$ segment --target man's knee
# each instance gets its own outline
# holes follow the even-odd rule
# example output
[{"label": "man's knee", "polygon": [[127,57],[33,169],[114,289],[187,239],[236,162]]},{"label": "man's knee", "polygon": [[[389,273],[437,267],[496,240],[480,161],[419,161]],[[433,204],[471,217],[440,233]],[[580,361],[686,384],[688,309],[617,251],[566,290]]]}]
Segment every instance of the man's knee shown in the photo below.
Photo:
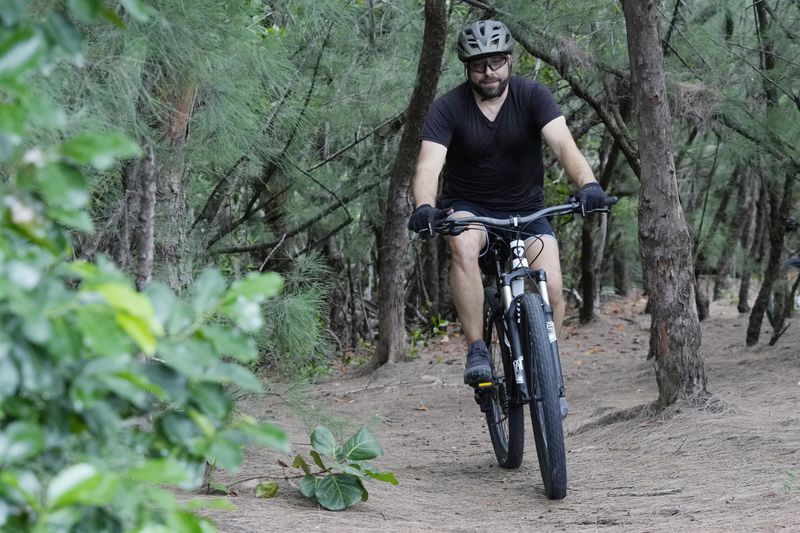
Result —
[{"label": "man's knee", "polygon": [[474,234],[470,236],[467,232],[457,236],[448,238],[448,243],[450,248],[453,262],[458,265],[468,265],[477,264],[482,245],[482,236]]}]

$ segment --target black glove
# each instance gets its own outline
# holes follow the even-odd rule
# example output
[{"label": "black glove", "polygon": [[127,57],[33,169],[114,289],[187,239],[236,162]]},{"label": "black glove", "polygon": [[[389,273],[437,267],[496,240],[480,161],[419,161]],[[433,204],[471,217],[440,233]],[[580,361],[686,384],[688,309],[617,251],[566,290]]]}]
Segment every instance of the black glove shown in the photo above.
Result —
[{"label": "black glove", "polygon": [[438,209],[428,204],[424,204],[417,207],[412,214],[408,223],[408,229],[427,236],[433,236],[434,232],[434,226],[437,221],[445,217],[447,212],[446,210]]},{"label": "black glove", "polygon": [[606,208],[606,199],[607,195],[599,183],[593,182],[586,185],[576,194],[576,198],[581,206],[581,215],[585,217],[588,214],[594,211]]}]

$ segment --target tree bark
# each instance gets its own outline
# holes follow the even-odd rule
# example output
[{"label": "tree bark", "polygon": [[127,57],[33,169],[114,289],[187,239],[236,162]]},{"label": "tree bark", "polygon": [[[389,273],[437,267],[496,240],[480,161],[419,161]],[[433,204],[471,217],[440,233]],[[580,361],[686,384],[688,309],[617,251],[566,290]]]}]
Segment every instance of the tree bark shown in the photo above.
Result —
[{"label": "tree bark", "polygon": [[146,158],[139,163],[141,169],[138,173],[140,189],[139,198],[138,234],[137,241],[139,246],[136,282],[137,290],[142,291],[148,285],[152,277],[155,246],[155,237],[156,193],[157,189],[155,152],[151,143],[146,141],[144,145],[146,152]]},{"label": "tree bark", "polygon": [[170,103],[172,112],[169,116],[169,121],[163,125],[164,131],[166,156],[160,169],[158,182],[160,201],[162,203],[164,220],[158,241],[166,271],[167,284],[175,291],[179,293],[191,283],[191,262],[187,245],[188,215],[186,172],[186,148],[189,132],[189,126],[197,90],[189,85],[175,90]]},{"label": "tree bark", "polygon": [[441,68],[447,25],[446,0],[425,0],[425,25],[416,82],[406,114],[405,127],[391,172],[381,244],[379,251],[379,341],[371,363],[375,366],[404,359],[406,344],[405,326],[405,288],[409,238],[407,227],[407,220],[411,211],[408,195],[409,184],[419,149],[419,135],[425,115],[434,98]]},{"label": "tree bark", "polygon": [[703,360],[700,354],[701,334],[696,305],[692,239],[680,204],[674,162],[673,132],[666,91],[659,27],[658,3],[653,0],[627,0],[623,5],[626,22],[632,84],[638,117],[641,182],[639,213],[639,239],[643,266],[649,282],[651,309],[651,333],[649,358],[653,358],[659,391],[658,404],[666,406],[684,398],[707,394],[707,383]]}]

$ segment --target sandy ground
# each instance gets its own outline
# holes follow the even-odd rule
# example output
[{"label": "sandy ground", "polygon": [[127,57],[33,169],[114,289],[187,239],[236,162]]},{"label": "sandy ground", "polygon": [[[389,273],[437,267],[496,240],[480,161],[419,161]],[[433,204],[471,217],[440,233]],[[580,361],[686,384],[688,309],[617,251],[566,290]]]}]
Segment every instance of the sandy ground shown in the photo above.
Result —
[{"label": "sandy ground", "polygon": [[[279,531],[371,531],[470,532],[485,528],[510,531],[738,532],[800,531],[800,317],[773,348],[766,345],[770,331],[762,332],[762,343],[751,349],[744,346],[746,319],[727,303],[712,305],[712,317],[703,324],[703,351],[710,390],[725,408],[683,408],[609,424],[595,424],[609,413],[651,402],[658,396],[652,363],[646,361],[649,317],[643,314],[644,301],[610,301],[600,322],[582,327],[567,324],[560,346],[571,412],[565,421],[569,493],[563,501],[549,501],[544,495],[528,416],[525,460],[517,471],[497,467],[482,415],[462,379],[464,344],[459,336],[433,340],[415,361],[387,366],[367,377],[347,378],[345,374],[321,384],[283,390],[279,394],[247,399],[240,408],[262,419],[276,421],[287,430],[296,450],[307,455],[310,430],[321,421],[346,437],[362,424],[371,428],[386,452],[375,464],[394,473],[401,483],[395,486],[375,481],[368,482],[369,500],[342,512],[327,512],[300,495],[295,469],[281,467],[278,461],[291,462],[291,457],[264,450],[248,450],[242,470],[234,474],[218,472],[215,480],[236,485],[235,511],[212,511],[220,531],[232,533]],[[280,489],[276,497],[262,500],[254,496],[255,477],[278,481]]]}]

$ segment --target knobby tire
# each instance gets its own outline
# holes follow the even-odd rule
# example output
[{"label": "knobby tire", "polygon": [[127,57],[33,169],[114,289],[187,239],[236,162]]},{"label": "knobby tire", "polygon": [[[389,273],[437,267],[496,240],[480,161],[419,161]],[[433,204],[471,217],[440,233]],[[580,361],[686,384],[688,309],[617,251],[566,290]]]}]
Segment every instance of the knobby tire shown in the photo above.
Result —
[{"label": "knobby tire", "polygon": [[492,287],[484,289],[484,339],[489,350],[493,374],[493,389],[487,392],[491,395],[489,401],[489,410],[485,414],[487,426],[498,464],[503,468],[514,469],[518,468],[522,462],[524,447],[524,421],[523,406],[513,401],[509,384],[514,381],[513,368],[506,348],[502,346],[504,329],[502,315],[496,315],[495,310],[500,304],[496,289]]},{"label": "knobby tire", "polygon": [[565,446],[559,398],[559,376],[550,345],[542,299],[540,295],[533,293],[526,293],[519,299],[520,331],[529,383],[534,397],[530,404],[530,410],[537,455],[546,495],[550,499],[561,499],[566,496],[567,486]]}]

